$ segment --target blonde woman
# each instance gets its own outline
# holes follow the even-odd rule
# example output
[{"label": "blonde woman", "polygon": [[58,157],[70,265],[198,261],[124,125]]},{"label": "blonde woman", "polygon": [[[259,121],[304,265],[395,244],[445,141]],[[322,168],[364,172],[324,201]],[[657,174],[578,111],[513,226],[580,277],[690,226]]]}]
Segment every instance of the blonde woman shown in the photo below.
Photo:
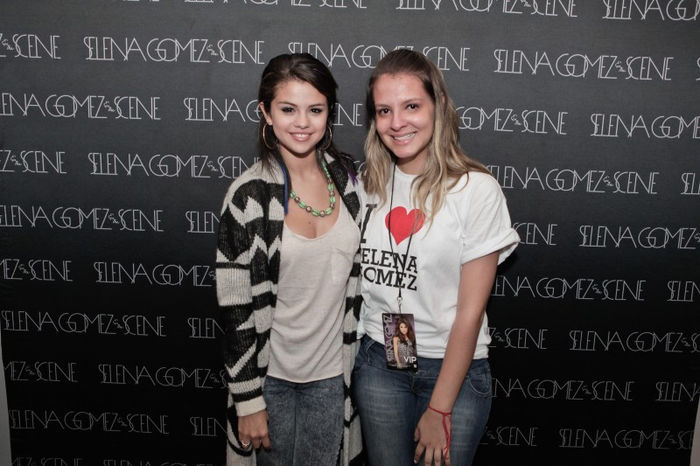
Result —
[{"label": "blonde woman", "polygon": [[[511,224],[505,199],[497,182],[482,165],[468,158],[459,146],[457,114],[439,70],[422,54],[408,50],[395,50],[386,55],[375,68],[368,84],[367,103],[370,125],[365,145],[366,170],[362,177],[366,193],[362,242],[362,304],[358,334],[362,339],[353,374],[353,391],[358,407],[370,466],[406,466],[422,461],[427,465],[470,465],[484,430],[491,406],[491,376],[487,357],[489,340],[485,310],[498,266],[513,250],[520,239]],[[406,313],[413,316],[418,359],[417,369],[399,370],[387,364],[386,323]]]}]

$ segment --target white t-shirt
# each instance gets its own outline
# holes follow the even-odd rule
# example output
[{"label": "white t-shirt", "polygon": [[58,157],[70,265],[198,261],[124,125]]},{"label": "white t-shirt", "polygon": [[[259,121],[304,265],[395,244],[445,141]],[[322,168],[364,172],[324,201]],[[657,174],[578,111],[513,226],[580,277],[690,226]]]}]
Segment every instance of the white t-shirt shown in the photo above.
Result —
[{"label": "white t-shirt", "polygon": [[[397,167],[395,174],[390,243],[387,218],[390,206],[391,178],[387,186],[387,202],[379,208],[377,196],[363,195],[363,218],[367,222],[362,235],[362,292],[363,302],[357,336],[366,334],[379,343],[384,342],[381,314],[385,312],[397,312],[398,285],[402,286],[402,312],[414,314],[417,351],[420,357],[443,358],[456,312],[461,265],[471,260],[499,251],[499,264],[509,256],[519,241],[519,236],[512,227],[505,198],[496,180],[488,174],[475,172],[463,176],[446,197],[444,204],[430,225],[428,221],[416,224],[407,257],[406,252],[416,211],[412,206],[410,191],[415,176],[406,174]],[[490,339],[486,314],[481,326],[473,359],[487,358]],[[403,280],[398,279],[403,273]]]}]

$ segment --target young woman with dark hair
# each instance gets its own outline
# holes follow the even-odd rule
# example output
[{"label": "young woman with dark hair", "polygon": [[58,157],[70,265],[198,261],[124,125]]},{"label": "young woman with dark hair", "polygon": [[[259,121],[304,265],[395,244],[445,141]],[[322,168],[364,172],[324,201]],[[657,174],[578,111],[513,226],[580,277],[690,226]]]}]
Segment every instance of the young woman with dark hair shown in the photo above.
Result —
[{"label": "young woman with dark hair", "polygon": [[360,206],[357,182],[351,159],[337,150],[333,144],[332,119],[336,101],[336,83],[327,67],[307,53],[275,56],[263,71],[258,97],[261,116],[258,134],[262,159],[231,183],[223,204],[218,239],[216,279],[218,299],[225,333],[223,341],[229,395],[227,436],[228,440],[227,464],[290,465],[349,465],[361,452],[359,422],[349,397],[352,366],[356,352],[355,335],[357,321],[353,309],[358,295]]},{"label": "young woman with dark hair", "polygon": [[397,320],[395,328],[394,335],[392,339],[394,356],[398,368],[408,367],[409,363],[411,363],[416,355],[416,345],[415,336],[411,325],[408,319],[402,317]]}]

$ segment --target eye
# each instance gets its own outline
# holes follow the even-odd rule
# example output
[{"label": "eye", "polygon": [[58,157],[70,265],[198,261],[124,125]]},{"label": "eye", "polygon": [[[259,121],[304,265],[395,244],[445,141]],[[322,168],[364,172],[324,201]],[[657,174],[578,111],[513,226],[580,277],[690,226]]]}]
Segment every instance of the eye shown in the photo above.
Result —
[{"label": "eye", "polygon": [[379,108],[381,109],[377,109],[376,113],[381,116],[389,113],[389,109],[387,108]]},{"label": "eye", "polygon": [[412,104],[408,104],[407,107],[408,109],[415,110],[419,108],[419,105],[415,103],[410,103]]},{"label": "eye", "polygon": [[290,113],[294,111],[294,109],[293,108],[289,106],[286,106],[281,108],[281,111],[285,113]]},{"label": "eye", "polygon": [[312,108],[311,111],[312,113],[319,114],[323,113],[324,109],[323,108],[315,107],[316,108]]}]

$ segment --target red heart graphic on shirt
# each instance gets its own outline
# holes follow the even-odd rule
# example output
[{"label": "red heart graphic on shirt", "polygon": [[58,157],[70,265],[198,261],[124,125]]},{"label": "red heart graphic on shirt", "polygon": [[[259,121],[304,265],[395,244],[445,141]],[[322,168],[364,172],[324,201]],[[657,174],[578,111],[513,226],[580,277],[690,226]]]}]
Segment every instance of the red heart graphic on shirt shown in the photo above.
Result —
[{"label": "red heart graphic on shirt", "polygon": [[407,213],[406,209],[400,206],[392,209],[385,217],[385,224],[389,229],[389,219],[391,218],[390,232],[393,237],[396,244],[400,244],[405,239],[410,237],[412,228],[414,234],[422,228],[424,221],[424,216],[418,209],[414,209]]}]

